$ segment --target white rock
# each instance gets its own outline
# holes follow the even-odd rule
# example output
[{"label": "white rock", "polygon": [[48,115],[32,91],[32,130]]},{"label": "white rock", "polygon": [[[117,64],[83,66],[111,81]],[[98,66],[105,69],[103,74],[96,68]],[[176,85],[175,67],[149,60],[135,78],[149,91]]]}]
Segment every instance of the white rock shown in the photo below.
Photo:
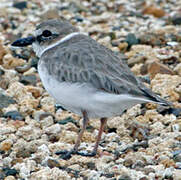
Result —
[{"label": "white rock", "polygon": [[173,179],[176,180],[181,180],[181,170],[180,169],[176,169],[173,173]]},{"label": "white rock", "polygon": [[57,142],[53,143],[49,145],[48,146],[49,150],[54,153],[61,150],[65,150],[66,148],[66,150],[71,149],[72,149],[73,145],[74,144],[70,144],[61,142]]},{"label": "white rock", "polygon": [[31,180],[35,180],[35,179],[39,180],[39,179],[43,180],[47,180],[47,178],[48,176],[48,179],[59,180],[71,180],[71,178],[66,171],[63,171],[55,167],[55,168],[50,169],[49,167],[44,167],[46,168],[43,168],[39,171],[32,173],[32,175],[30,179]]},{"label": "white rock", "polygon": [[26,166],[22,166],[20,169],[20,173],[19,173],[22,178],[26,178],[30,176],[30,171]]},{"label": "white rock", "polygon": [[173,174],[174,168],[172,167],[168,168],[166,168],[163,174],[163,177],[166,178],[171,178]]},{"label": "white rock", "polygon": [[18,73],[14,70],[8,70],[4,69],[5,73],[5,76],[8,80],[10,84],[13,82],[20,80],[19,79],[18,75],[17,77]]},{"label": "white rock", "polygon": [[150,175],[148,175],[151,180],[154,179],[155,179],[155,175],[152,171],[151,173],[148,174]]},{"label": "white rock", "polygon": [[50,153],[49,149],[47,145],[44,144],[42,145],[39,147],[38,146],[38,151],[40,151],[46,154],[50,154]]},{"label": "white rock", "polygon": [[9,166],[11,166],[12,158],[8,157],[3,158],[3,159],[2,163],[3,161],[3,166],[11,167]]},{"label": "white rock", "polygon": [[173,124],[172,127],[172,131],[175,132],[179,132],[180,130],[180,125],[178,124]]},{"label": "white rock", "polygon": [[29,75],[34,75],[36,71],[37,73],[37,70],[33,67],[31,68],[27,71],[23,73],[24,76]]},{"label": "white rock", "polygon": [[25,163],[16,163],[18,164],[14,165],[14,168],[17,170],[19,170],[19,174],[21,178],[27,179],[30,175],[30,171],[31,171],[26,165]]},{"label": "white rock", "polygon": [[4,114],[10,111],[18,111],[18,105],[16,104],[11,104],[7,107],[2,109],[2,111]]},{"label": "white rock", "polygon": [[47,156],[47,158],[46,156],[44,160],[43,158],[41,165],[46,166],[48,166],[48,160],[51,160],[49,159],[54,160],[56,160],[50,156]]},{"label": "white rock", "polygon": [[54,121],[52,116],[48,116],[46,117],[40,121],[40,122],[42,129],[45,129],[50,126],[53,125]]},{"label": "white rock", "polygon": [[48,96],[43,98],[42,98],[40,103],[42,108],[42,110],[44,110],[46,112],[54,113],[55,111],[55,106],[54,108],[55,101],[52,97]]},{"label": "white rock", "polygon": [[45,133],[50,134],[57,134],[61,132],[61,126],[59,124],[55,124],[49,127],[44,129],[45,131]]},{"label": "white rock", "polygon": [[13,176],[8,176],[3,180],[15,180],[15,177]]},{"label": "white rock", "polygon": [[153,156],[149,155],[144,155],[143,153],[142,157],[146,163],[147,164],[154,164],[154,160]]},{"label": "white rock", "polygon": [[7,125],[1,124],[0,125],[0,135],[11,134],[9,133],[13,133],[17,130],[15,128]]},{"label": "white rock", "polygon": [[116,133],[112,132],[113,133],[109,133],[105,135],[105,140],[108,141],[119,141],[120,138]]},{"label": "white rock", "polygon": [[160,122],[156,122],[149,127],[152,129],[152,133],[159,133],[164,129],[164,125]]},{"label": "white rock", "polygon": [[104,13],[98,16],[93,15],[95,16],[90,16],[89,19],[90,20],[95,23],[102,21],[108,21],[106,20],[112,18],[112,13],[104,12]]},{"label": "white rock", "polygon": [[67,167],[70,168],[76,171],[81,171],[81,166],[78,164],[74,164],[70,166]]},{"label": "white rock", "polygon": [[27,126],[20,127],[17,132],[16,134],[19,136],[24,138],[24,139],[29,141],[30,140],[38,139],[41,135],[42,134],[42,130],[40,128],[29,126],[31,125],[27,125]]},{"label": "white rock", "polygon": [[167,45],[174,47],[172,46],[177,46],[178,44],[178,42],[173,41],[171,42],[167,42]]},{"label": "white rock", "polygon": [[178,63],[174,69],[174,71],[178,73],[180,76],[181,74],[181,63],[179,63],[179,65]]},{"label": "white rock", "polygon": [[90,174],[87,174],[87,176],[89,179],[93,179],[98,180],[100,178],[101,174],[102,173],[94,170],[92,170],[88,173]]},{"label": "white rock", "polygon": [[134,117],[140,114],[141,113],[141,109],[139,108],[141,108],[141,104],[138,104],[136,105],[131,108],[127,110],[127,114],[132,117]]},{"label": "white rock", "polygon": [[100,158],[96,161],[96,168],[97,168],[99,172],[104,171],[109,171],[112,166],[114,166],[113,159],[115,159],[111,156],[104,156]]}]

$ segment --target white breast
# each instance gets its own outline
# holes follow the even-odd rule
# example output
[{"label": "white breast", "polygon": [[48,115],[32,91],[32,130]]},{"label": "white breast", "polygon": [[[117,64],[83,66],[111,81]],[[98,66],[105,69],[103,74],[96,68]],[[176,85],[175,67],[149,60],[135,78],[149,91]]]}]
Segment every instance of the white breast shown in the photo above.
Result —
[{"label": "white breast", "polygon": [[55,99],[55,100],[65,108],[79,115],[83,115],[81,113],[82,110],[86,110],[88,112],[88,116],[91,118],[110,117],[114,116],[119,115],[124,111],[134,105],[139,103],[150,102],[149,100],[132,96],[128,94],[124,94],[120,95],[104,92],[93,87],[90,84],[86,83],[77,83],[61,82],[57,81],[54,77],[50,76],[43,65],[39,65],[38,68],[39,74],[45,88],[51,96],[52,95]]}]

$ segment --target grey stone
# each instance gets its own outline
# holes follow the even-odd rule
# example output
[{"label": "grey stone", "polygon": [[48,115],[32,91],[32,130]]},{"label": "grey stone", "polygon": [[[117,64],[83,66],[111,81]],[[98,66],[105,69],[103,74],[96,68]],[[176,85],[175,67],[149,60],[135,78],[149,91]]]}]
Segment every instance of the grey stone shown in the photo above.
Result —
[{"label": "grey stone", "polygon": [[25,85],[30,85],[28,84],[35,85],[36,85],[37,79],[35,75],[29,75],[25,76],[21,76],[20,78],[20,82],[24,84]]},{"label": "grey stone", "polygon": [[14,104],[16,102],[12,97],[4,95],[5,94],[0,93],[0,108],[4,108],[9,106],[10,104]]},{"label": "grey stone", "polygon": [[10,118],[14,120],[22,120],[25,118],[17,111],[10,111],[4,114],[5,119],[6,118]]},{"label": "grey stone", "polygon": [[14,2],[13,7],[14,7],[21,10],[27,8],[27,2],[26,1],[23,1],[19,2]]}]

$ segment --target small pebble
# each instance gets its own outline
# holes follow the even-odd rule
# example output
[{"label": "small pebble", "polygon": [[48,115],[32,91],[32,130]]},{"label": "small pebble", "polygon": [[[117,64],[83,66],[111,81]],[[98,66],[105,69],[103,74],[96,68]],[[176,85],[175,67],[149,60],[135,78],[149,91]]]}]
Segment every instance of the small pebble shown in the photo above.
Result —
[{"label": "small pebble", "polygon": [[36,85],[37,79],[35,75],[28,75],[26,76],[21,76],[20,78],[20,82],[24,84],[25,85]]},{"label": "small pebble", "polygon": [[175,25],[181,25],[181,16],[175,16],[171,18],[172,23]]},{"label": "small pebble", "polygon": [[13,98],[5,95],[1,93],[0,94],[0,108],[4,108],[11,104],[15,104],[16,102]]},{"label": "small pebble", "polygon": [[10,111],[4,114],[5,119],[6,118],[10,118],[14,120],[22,120],[25,118],[17,111]]},{"label": "small pebble", "polygon": [[136,38],[135,34],[131,33],[129,33],[126,37],[125,41],[128,43],[128,47],[131,47],[132,45],[139,44],[139,39]]},{"label": "small pebble", "polygon": [[10,176],[10,175],[14,176],[19,173],[18,172],[17,170],[12,168],[13,169],[9,168],[3,168],[3,172],[4,172],[6,176]]},{"label": "small pebble", "polygon": [[53,159],[48,159],[47,162],[48,167],[52,168],[56,167],[60,167],[60,165],[58,161]]},{"label": "small pebble", "polygon": [[71,117],[69,117],[65,119],[59,121],[58,123],[62,125],[66,124],[70,122],[74,124],[78,123]]},{"label": "small pebble", "polygon": [[13,176],[8,176],[3,180],[15,180],[15,177]]},{"label": "small pebble", "polygon": [[14,2],[13,7],[17,8],[21,10],[25,9],[26,7],[27,9],[27,2],[26,1],[23,1],[19,2]]}]

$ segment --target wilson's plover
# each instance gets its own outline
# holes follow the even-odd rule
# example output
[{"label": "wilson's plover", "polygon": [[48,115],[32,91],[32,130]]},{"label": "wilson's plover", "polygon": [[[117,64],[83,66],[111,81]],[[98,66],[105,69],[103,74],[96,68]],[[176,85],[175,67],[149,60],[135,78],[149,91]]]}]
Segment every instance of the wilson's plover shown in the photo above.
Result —
[{"label": "wilson's plover", "polygon": [[[43,84],[48,93],[55,98],[58,103],[68,110],[81,116],[83,116],[83,126],[80,132],[76,143],[74,147],[71,151],[64,152],[63,159],[70,158],[73,153],[92,156],[96,154],[99,142],[108,117],[111,117],[120,115],[127,109],[139,103],[153,102],[162,105],[169,106],[170,103],[156,95],[141,82],[130,70],[126,63],[121,60],[119,55],[102,45],[98,43],[90,37],[81,32],[67,21],[61,20],[48,20],[37,26],[34,36],[17,40],[11,46],[26,46],[32,44],[34,50],[36,54],[40,59],[38,65],[38,71]],[[81,138],[90,118],[100,118],[101,124],[97,140],[92,153],[86,154],[78,152],[78,148],[81,142]]]}]

